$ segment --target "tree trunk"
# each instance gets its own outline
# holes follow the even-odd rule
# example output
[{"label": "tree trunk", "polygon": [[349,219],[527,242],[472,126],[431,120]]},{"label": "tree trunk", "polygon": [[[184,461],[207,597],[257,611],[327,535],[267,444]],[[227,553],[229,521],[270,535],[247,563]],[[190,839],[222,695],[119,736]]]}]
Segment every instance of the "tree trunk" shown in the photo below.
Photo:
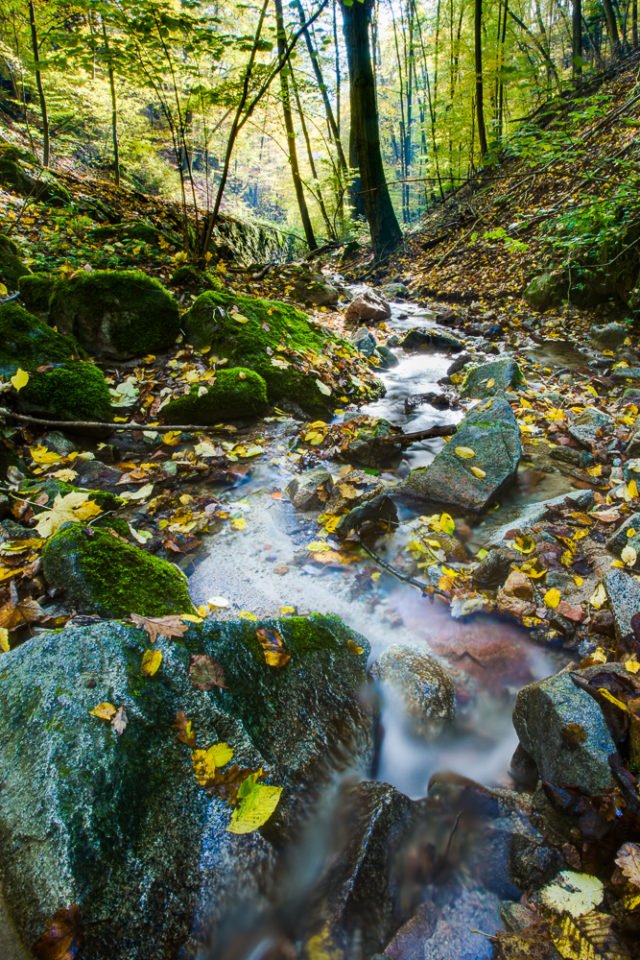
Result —
[{"label": "tree trunk", "polygon": [[379,257],[395,248],[401,241],[402,235],[390,197],[385,175],[381,151],[378,116],[369,29],[374,0],[357,0],[349,6],[342,2],[343,21],[349,71],[350,88],[351,140],[360,175],[365,212],[369,227],[375,255]]},{"label": "tree trunk", "polygon": [[29,13],[32,51],[34,58],[35,77],[40,107],[43,135],[43,166],[48,168],[50,160],[50,134],[47,104],[42,79],[39,54],[39,45],[34,3],[33,0],[29,0]]},{"label": "tree trunk", "polygon": [[573,76],[574,80],[578,81],[582,72],[582,0],[573,0],[572,7],[572,46]]},{"label": "tree trunk", "polygon": [[616,14],[611,0],[603,0],[603,5],[612,54],[615,56],[620,52],[620,38],[617,21]]},{"label": "tree trunk", "polygon": [[484,157],[488,151],[484,110],[483,72],[482,61],[482,0],[475,0],[474,13],[474,38],[475,60],[475,79],[476,107],[478,134],[481,156]]},{"label": "tree trunk", "polygon": [[[297,202],[306,240],[310,250],[315,250],[317,245],[307,205],[297,157],[296,140],[291,104],[289,85],[289,66],[287,63],[280,72],[280,78],[283,115],[287,140],[288,155]],[[282,0],[275,0],[277,39],[279,57],[282,63],[285,57],[287,47],[283,11]]]},{"label": "tree trunk", "polygon": [[114,163],[114,178],[116,187],[120,187],[120,163],[119,148],[118,125],[118,109],[114,70],[113,65],[106,26],[103,20],[102,25],[102,30],[108,74],[111,104],[111,125]]}]

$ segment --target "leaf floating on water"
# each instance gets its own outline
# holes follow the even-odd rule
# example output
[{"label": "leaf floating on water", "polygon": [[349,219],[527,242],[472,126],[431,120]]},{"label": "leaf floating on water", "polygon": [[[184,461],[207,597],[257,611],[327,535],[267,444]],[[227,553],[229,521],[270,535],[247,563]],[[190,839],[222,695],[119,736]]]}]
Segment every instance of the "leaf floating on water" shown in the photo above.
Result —
[{"label": "leaf floating on water", "polygon": [[554,880],[543,887],[541,893],[542,902],[550,909],[559,914],[567,913],[576,918],[588,913],[600,904],[604,896],[604,888],[602,882],[593,875],[566,870],[559,873]]},{"label": "leaf floating on water", "polygon": [[282,793],[282,787],[268,785],[257,781],[262,774],[262,770],[248,776],[239,787],[237,795],[238,804],[234,812],[227,831],[236,834],[245,834],[253,832],[265,824],[275,811]]},{"label": "leaf floating on water", "polygon": [[192,684],[196,688],[203,691],[207,691],[216,688],[226,689],[225,673],[222,666],[212,657],[204,654],[196,654],[191,656],[191,661],[189,671],[189,677]]},{"label": "leaf floating on water", "polygon": [[155,642],[159,636],[169,639],[183,636],[188,628],[188,623],[183,622],[183,618],[179,615],[170,615],[157,618],[145,617],[139,614],[131,613],[129,618],[135,626],[145,630],[149,637],[151,643]]},{"label": "leaf floating on water", "polygon": [[32,952],[36,960],[74,960],[79,957],[83,938],[81,929],[80,912],[78,905],[72,905],[71,907],[59,909],[47,923],[45,932],[41,935],[32,948]]},{"label": "leaf floating on water", "polygon": [[206,788],[215,786],[217,768],[225,765],[233,758],[233,751],[228,743],[222,742],[213,745],[206,749],[194,749],[192,755],[192,764],[195,777],[199,784]]},{"label": "leaf floating on water", "polygon": [[563,960],[631,960],[631,955],[615,930],[615,921],[611,916],[597,911],[593,911],[575,918],[567,913],[551,924],[551,937],[554,945]]},{"label": "leaf floating on water", "polygon": [[178,740],[190,748],[195,750],[196,744],[196,739],[195,732],[192,721],[188,718],[184,712],[177,712],[175,720],[175,727]]},{"label": "leaf floating on water", "polygon": [[272,628],[260,628],[256,630],[256,635],[262,649],[265,661],[267,665],[275,668],[283,668],[292,656],[285,650],[283,638],[278,631]]},{"label": "leaf floating on water", "polygon": [[158,671],[162,663],[163,656],[160,650],[146,650],[143,655],[141,665],[141,670],[144,676],[153,677]]},{"label": "leaf floating on water", "polygon": [[464,459],[470,459],[475,458],[476,454],[474,450],[468,447],[462,446],[458,446],[454,448],[454,452],[459,458]]}]

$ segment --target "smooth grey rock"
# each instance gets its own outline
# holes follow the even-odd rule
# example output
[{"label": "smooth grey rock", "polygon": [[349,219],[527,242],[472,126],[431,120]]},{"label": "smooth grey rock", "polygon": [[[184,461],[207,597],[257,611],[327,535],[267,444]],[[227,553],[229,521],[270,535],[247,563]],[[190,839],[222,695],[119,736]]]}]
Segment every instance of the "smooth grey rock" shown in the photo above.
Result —
[{"label": "smooth grey rock", "polygon": [[612,417],[594,407],[587,407],[581,414],[572,421],[568,428],[568,433],[579,443],[587,447],[593,447],[600,440],[605,439],[611,435],[615,428],[615,423]]},{"label": "smooth grey rock", "polygon": [[612,569],[605,576],[603,581],[614,621],[616,637],[621,641],[632,633],[631,619],[640,611],[640,582],[629,574],[619,569]]},{"label": "smooth grey rock", "polygon": [[522,375],[519,365],[513,358],[506,357],[472,367],[467,372],[460,391],[463,396],[479,399],[483,399],[496,393],[518,385],[522,380]]},{"label": "smooth grey rock", "polygon": [[317,467],[293,478],[286,487],[286,493],[295,507],[301,510],[308,510],[321,507],[326,504],[333,487],[333,478],[327,469],[323,467]]},{"label": "smooth grey rock", "polygon": [[353,533],[357,533],[361,537],[366,538],[367,534],[386,532],[392,527],[397,526],[398,522],[398,513],[394,501],[387,494],[381,494],[365,501],[364,503],[355,507],[342,517],[335,531],[337,536],[341,538],[347,537]]},{"label": "smooth grey rock", "polygon": [[485,546],[493,545],[500,546],[504,542],[506,534],[511,530],[518,529],[525,531],[542,520],[549,509],[563,505],[565,501],[569,501],[573,509],[582,511],[591,509],[594,502],[594,494],[592,490],[572,490],[549,499],[530,503],[522,506],[512,520],[506,522],[497,529],[493,529],[489,541]]},{"label": "smooth grey rock", "polygon": [[[154,646],[164,654],[161,668],[152,679],[141,675],[141,656],[150,645],[145,632],[111,621],[42,634],[0,658],[0,688],[3,705],[0,721],[0,869],[4,896],[24,942],[32,944],[60,906],[79,904],[84,935],[83,960],[146,960],[150,957],[175,957],[191,935],[194,913],[216,928],[232,906],[265,898],[271,884],[275,837],[280,843],[298,816],[305,813],[318,786],[347,766],[371,763],[373,720],[358,699],[366,677],[367,643],[333,617],[317,616],[259,623],[206,621],[177,641],[159,637]],[[221,798],[200,787],[192,773],[190,750],[176,739],[175,713],[183,711],[193,724],[199,748],[221,741],[229,743],[239,766],[266,770],[271,781],[285,788],[278,808],[264,831],[240,837],[227,832],[231,811]],[[190,654],[212,655],[224,670],[226,689],[197,690],[189,680]],[[255,632],[258,627],[276,631],[292,659],[280,669],[267,665]],[[89,712],[103,701],[125,708],[129,724],[121,735]],[[354,652],[354,639],[364,652]]]},{"label": "smooth grey rock", "polygon": [[350,439],[345,450],[340,452],[340,459],[366,467],[377,468],[397,464],[402,455],[401,445],[377,443],[380,439],[399,434],[403,432],[384,418],[371,418],[360,426],[354,437]]},{"label": "smooth grey rock", "polygon": [[399,365],[399,360],[395,353],[385,345],[379,345],[376,350],[376,356],[380,359],[379,367],[384,370],[390,369]]},{"label": "smooth grey rock", "polygon": [[388,300],[399,299],[403,299],[409,297],[409,289],[403,282],[391,282],[382,286],[381,291],[382,295]]},{"label": "smooth grey rock", "polygon": [[[593,697],[575,684],[569,672],[562,672],[549,678],[526,686],[518,694],[514,711],[513,722],[522,747],[535,762],[541,779],[557,785],[575,786],[589,794],[602,793],[615,785],[615,780],[607,759],[616,752],[616,747],[599,706]],[[585,731],[584,742],[580,743],[578,738],[569,736],[572,729]]]},{"label": "smooth grey rock", "polygon": [[377,343],[375,336],[365,327],[358,329],[352,338],[352,342],[356,349],[369,358],[376,353]]},{"label": "smooth grey rock", "polygon": [[408,331],[401,343],[402,348],[408,350],[422,350],[445,351],[453,353],[461,352],[464,348],[464,343],[448,331],[432,327],[416,327]]},{"label": "smooth grey rock", "polygon": [[400,701],[406,713],[407,720],[412,733],[426,740],[432,740],[440,734],[445,726],[455,719],[455,689],[453,680],[440,661],[422,650],[401,645],[393,645],[386,649],[371,671],[373,676],[390,689]]},{"label": "smooth grey rock", "polygon": [[345,316],[348,322],[371,323],[383,323],[391,317],[391,308],[388,302],[381,296],[371,289],[366,289],[355,297],[346,309]]},{"label": "smooth grey rock", "polygon": [[[607,549],[618,559],[620,559],[622,550],[627,546],[633,547],[640,556],[640,512],[636,512],[631,515],[627,519],[614,533],[607,542]],[[640,557],[632,567],[637,570],[640,566]],[[631,532],[631,536],[627,535]]]},{"label": "smooth grey rock", "polygon": [[611,378],[616,381],[624,381],[629,380],[636,381],[640,381],[640,367],[617,367],[612,370],[610,374]]},{"label": "smooth grey rock", "polygon": [[602,326],[592,326],[591,331],[592,339],[600,346],[606,349],[612,350],[622,345],[630,332],[629,328],[624,324],[617,323],[613,322]]},{"label": "smooth grey rock", "polygon": [[[503,396],[498,395],[474,408],[463,420],[455,435],[443,448],[429,466],[412,470],[400,488],[403,493],[424,500],[449,504],[476,512],[482,511],[515,476],[521,456],[520,431],[511,407]],[[475,456],[469,459],[458,456],[455,451],[459,446],[474,450]],[[471,467],[479,468],[486,473],[483,478],[475,477]]]}]

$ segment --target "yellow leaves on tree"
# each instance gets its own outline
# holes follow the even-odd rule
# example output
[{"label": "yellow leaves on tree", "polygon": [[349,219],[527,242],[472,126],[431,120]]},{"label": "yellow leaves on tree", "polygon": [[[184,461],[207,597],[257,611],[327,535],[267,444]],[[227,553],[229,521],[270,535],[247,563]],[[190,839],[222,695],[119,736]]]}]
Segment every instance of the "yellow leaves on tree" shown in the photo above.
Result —
[{"label": "yellow leaves on tree", "polygon": [[85,493],[76,491],[65,495],[59,494],[55,498],[51,510],[45,511],[40,515],[36,524],[36,528],[43,539],[52,536],[65,523],[70,522],[75,523],[88,521],[100,515],[102,511],[100,506]]}]

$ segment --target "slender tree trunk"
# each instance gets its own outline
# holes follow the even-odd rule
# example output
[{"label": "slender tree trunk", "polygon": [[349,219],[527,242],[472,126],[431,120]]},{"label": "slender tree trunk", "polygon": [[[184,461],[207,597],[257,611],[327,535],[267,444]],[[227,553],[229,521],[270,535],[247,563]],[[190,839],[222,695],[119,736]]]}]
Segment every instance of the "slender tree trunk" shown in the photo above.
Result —
[{"label": "slender tree trunk", "polygon": [[573,0],[572,5],[572,51],[573,73],[574,81],[578,81],[582,73],[582,0]]},{"label": "slender tree trunk", "polygon": [[612,55],[615,56],[620,52],[620,38],[615,10],[611,0],[603,0],[603,5],[611,49]]},{"label": "slender tree trunk", "polygon": [[[298,160],[289,85],[289,65],[287,64],[280,70],[280,78],[283,115],[287,140],[288,155],[297,202],[306,240],[310,250],[316,249],[317,245],[306,201]],[[282,0],[275,0],[277,38],[279,57],[282,63],[285,57],[287,47]]]},{"label": "slender tree trunk", "polygon": [[40,107],[43,137],[43,166],[48,168],[50,160],[50,132],[47,105],[43,84],[40,64],[38,35],[34,4],[33,0],[29,0],[29,13],[32,51],[34,58],[34,64],[36,84]]},{"label": "slender tree trunk", "polygon": [[376,256],[380,256],[396,247],[403,238],[390,197],[385,175],[381,150],[378,117],[369,28],[374,0],[364,0],[348,6],[342,3],[344,30],[349,70],[352,141],[361,178],[365,211]]},{"label": "slender tree trunk", "polygon": [[115,186],[120,187],[120,162],[118,128],[118,106],[115,79],[115,75],[106,26],[103,19],[102,24],[102,32],[104,44],[110,90],[111,108],[111,126],[113,150],[114,174]]},{"label": "slender tree trunk", "polygon": [[335,231],[328,214],[319,180],[311,142],[298,86],[293,69],[291,69],[290,74],[292,86],[296,103],[297,113],[306,147],[309,166],[314,183],[313,188],[309,187],[309,191],[313,196],[317,203],[326,228],[328,237],[335,240]]},{"label": "slender tree trunk", "polygon": [[474,7],[474,40],[475,62],[475,79],[476,107],[478,134],[481,156],[483,157],[488,153],[488,148],[484,112],[484,101],[482,55],[482,0],[475,0]]},{"label": "slender tree trunk", "polygon": [[632,0],[631,14],[632,22],[632,44],[635,49],[638,45],[639,40],[638,31],[638,0]]}]

